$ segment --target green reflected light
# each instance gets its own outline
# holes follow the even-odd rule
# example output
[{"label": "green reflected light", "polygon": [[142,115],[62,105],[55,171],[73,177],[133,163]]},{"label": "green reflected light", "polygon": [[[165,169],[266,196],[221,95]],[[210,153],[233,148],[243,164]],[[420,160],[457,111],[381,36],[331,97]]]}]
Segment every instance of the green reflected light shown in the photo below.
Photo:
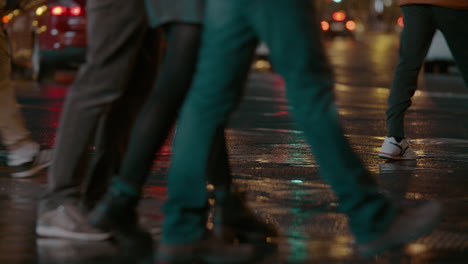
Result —
[{"label": "green reflected light", "polygon": [[292,183],[303,183],[303,181],[301,180],[291,180]]}]

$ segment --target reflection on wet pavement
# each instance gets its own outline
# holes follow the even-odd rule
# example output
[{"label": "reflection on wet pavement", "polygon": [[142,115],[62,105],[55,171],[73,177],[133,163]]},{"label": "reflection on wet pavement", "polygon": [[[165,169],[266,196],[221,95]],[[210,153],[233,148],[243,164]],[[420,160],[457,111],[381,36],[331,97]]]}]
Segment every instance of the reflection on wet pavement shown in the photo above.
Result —
[{"label": "reflection on wet pavement", "polygon": [[63,239],[45,238],[38,238],[36,241],[37,253],[38,259],[40,264],[57,264],[68,263],[72,264],[75,263],[110,263],[116,254],[117,252],[116,247],[109,242],[88,242],[67,240]]}]

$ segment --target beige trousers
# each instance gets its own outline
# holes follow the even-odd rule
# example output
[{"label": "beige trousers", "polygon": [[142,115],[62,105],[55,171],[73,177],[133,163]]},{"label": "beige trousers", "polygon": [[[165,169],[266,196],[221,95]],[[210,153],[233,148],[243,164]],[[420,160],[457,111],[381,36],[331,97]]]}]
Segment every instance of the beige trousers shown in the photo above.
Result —
[{"label": "beige trousers", "polygon": [[11,82],[10,77],[11,70],[9,53],[6,36],[4,31],[0,29],[0,135],[2,144],[6,146],[10,150],[15,149],[24,143],[30,141],[30,133],[26,128],[19,109],[17,105],[14,88]]}]

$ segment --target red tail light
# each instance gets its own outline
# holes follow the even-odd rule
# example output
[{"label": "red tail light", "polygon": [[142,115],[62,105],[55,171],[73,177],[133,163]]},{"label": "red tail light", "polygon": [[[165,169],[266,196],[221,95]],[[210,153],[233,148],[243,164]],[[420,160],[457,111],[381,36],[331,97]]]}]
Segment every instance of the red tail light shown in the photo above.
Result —
[{"label": "red tail light", "polygon": [[400,16],[397,20],[397,22],[400,27],[404,27],[404,20],[402,16]]},{"label": "red tail light", "polygon": [[67,8],[64,6],[52,6],[50,9],[50,13],[55,16],[62,16],[67,15]]},{"label": "red tail light", "polygon": [[323,31],[328,31],[330,27],[329,23],[326,21],[321,21],[321,27]]},{"label": "red tail light", "polygon": [[70,15],[74,16],[78,16],[82,15],[83,11],[81,7],[79,6],[73,6],[75,7],[70,7],[69,10]]},{"label": "red tail light", "polygon": [[356,23],[354,21],[350,20],[346,22],[345,27],[350,31],[352,31],[356,29]]},{"label": "red tail light", "polygon": [[335,11],[332,15],[332,18],[336,21],[344,21],[346,18],[346,14],[344,12],[340,11],[336,12]]},{"label": "red tail light", "polygon": [[11,17],[7,15],[6,15],[2,17],[2,22],[5,24],[9,23],[11,19]]}]

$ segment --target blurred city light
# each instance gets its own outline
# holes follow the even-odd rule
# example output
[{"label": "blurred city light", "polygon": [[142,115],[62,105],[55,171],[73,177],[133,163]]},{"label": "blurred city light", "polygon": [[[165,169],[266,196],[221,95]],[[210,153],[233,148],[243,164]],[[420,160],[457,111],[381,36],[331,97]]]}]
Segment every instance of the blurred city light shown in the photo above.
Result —
[{"label": "blurred city light", "polygon": [[303,181],[301,180],[291,180],[292,183],[303,183]]},{"label": "blurred city light", "polygon": [[66,7],[62,6],[55,6],[51,8],[51,14],[57,16],[59,16],[66,15],[67,9]]},{"label": "blurred city light", "polygon": [[384,4],[382,0],[375,0],[374,4],[374,8],[377,13],[382,13],[384,10]]},{"label": "blurred city light", "polygon": [[403,16],[399,16],[401,17],[398,17],[397,22],[400,27],[404,27],[404,21]]},{"label": "blurred city light", "polygon": [[336,21],[344,21],[346,18],[346,14],[342,11],[336,11],[338,12],[334,12],[332,15],[332,18]]},{"label": "blurred city light", "polygon": [[5,24],[9,23],[11,19],[11,16],[7,15],[6,15],[2,17],[2,22]]},{"label": "blurred city light", "polygon": [[354,21],[350,20],[351,21],[347,21],[346,24],[346,28],[351,31],[355,30],[356,28],[356,23]]},{"label": "blurred city light", "polygon": [[323,31],[328,31],[330,28],[330,26],[328,22],[326,21],[321,21],[321,27]]},{"label": "blurred city light", "polygon": [[391,0],[384,0],[384,2],[383,2],[386,7],[390,7],[392,5],[393,1]]},{"label": "blurred city light", "polygon": [[44,14],[45,11],[47,11],[48,7],[45,5],[38,7],[35,12],[36,12],[37,17],[38,16],[42,16],[40,15]]},{"label": "blurred city light", "polygon": [[72,16],[78,16],[82,15],[82,8],[79,6],[73,6],[75,7],[70,7],[69,11]]}]

